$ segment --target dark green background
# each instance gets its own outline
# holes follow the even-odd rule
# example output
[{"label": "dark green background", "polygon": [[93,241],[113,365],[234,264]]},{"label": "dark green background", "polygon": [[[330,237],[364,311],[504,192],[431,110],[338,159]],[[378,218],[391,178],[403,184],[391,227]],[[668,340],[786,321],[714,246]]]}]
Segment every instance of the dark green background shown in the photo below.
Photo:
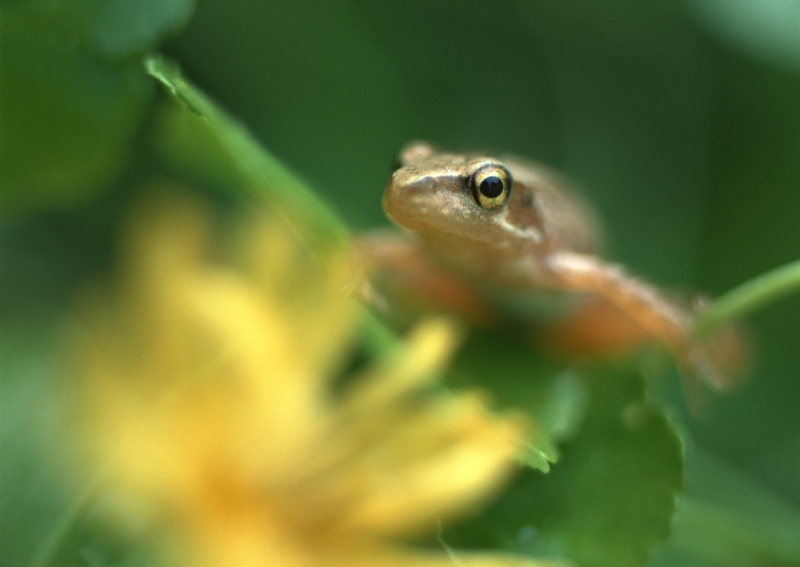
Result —
[{"label": "dark green background", "polygon": [[[116,43],[91,30],[114,29],[114,20],[90,21],[73,9],[67,21],[48,2],[4,1],[0,79],[0,193],[5,204],[0,225],[0,324],[4,330],[3,353],[32,351],[45,339],[38,323],[63,309],[78,283],[110,262],[116,218],[140,183],[165,171],[148,144],[155,100],[162,95],[138,65],[142,54],[172,32],[172,39],[161,47],[203,89],[245,123],[264,144],[321,192],[355,230],[386,224],[379,201],[397,149],[411,138],[424,138],[448,148],[495,148],[522,154],[555,166],[577,179],[606,221],[610,256],[652,280],[679,290],[703,290],[717,295],[747,279],[800,256],[800,28],[785,49],[769,48],[780,33],[738,10],[760,2],[729,2],[726,12],[701,11],[719,2],[666,0],[414,1],[323,0],[315,1],[201,0],[183,33],[174,33],[188,14],[185,7],[165,11],[159,28],[140,30]],[[681,421],[696,446],[719,466],[743,476],[743,483],[798,513],[800,497],[800,297],[764,309],[750,320],[756,353],[751,380],[735,394],[714,399],[706,417]],[[677,412],[684,411],[676,382],[663,390]],[[749,41],[719,24],[740,17]],[[5,395],[3,415],[12,432],[16,417]],[[4,365],[4,380],[13,393],[14,370]],[[800,12],[788,1],[783,24]],[[34,16],[12,19],[30,5]]]}]

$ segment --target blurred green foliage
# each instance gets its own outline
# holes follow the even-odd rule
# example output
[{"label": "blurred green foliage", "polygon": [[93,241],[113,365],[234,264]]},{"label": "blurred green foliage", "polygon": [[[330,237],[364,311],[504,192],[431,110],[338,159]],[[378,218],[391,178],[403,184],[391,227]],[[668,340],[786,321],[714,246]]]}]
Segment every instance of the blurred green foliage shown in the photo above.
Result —
[{"label": "blurred green foliage", "polygon": [[[254,141],[227,117],[205,123],[157,89],[141,63],[143,54],[161,47],[208,94],[320,193],[353,229],[385,224],[379,200],[397,148],[412,137],[454,148],[500,148],[555,165],[578,180],[605,219],[611,256],[665,286],[718,294],[777,265],[800,258],[800,30],[784,22],[798,22],[796,3],[772,1],[505,0],[501,2],[436,0],[384,3],[350,0],[276,2],[212,0],[189,1],[4,0],[0,5],[0,400],[1,407],[0,566],[24,566],[68,503],[33,449],[42,416],[32,404],[52,386],[54,329],[79,283],[111,264],[119,212],[145,182],[164,175],[178,176],[207,190],[222,208],[239,198],[223,190],[237,174],[250,195],[269,190],[270,175],[288,175],[276,159],[256,148],[243,163],[223,154],[233,140]],[[552,441],[541,441],[544,463],[562,458],[546,477],[533,470],[483,517],[444,542],[492,545],[570,556],[587,564],[635,565],[658,547],[651,565],[800,565],[800,471],[800,297],[764,309],[749,321],[755,344],[752,376],[738,392],[714,399],[709,413],[696,420],[686,413],[676,380],[653,384],[643,405],[640,372],[618,371],[604,383],[563,381],[563,369],[535,354],[497,345],[497,356],[464,358],[454,368],[454,381],[492,385],[498,401],[522,404],[552,426]],[[131,553],[119,559],[97,530],[80,525],[58,564],[103,565],[146,561]],[[687,446],[686,489],[679,503],[673,537],[659,547],[674,506],[669,496],[682,484],[675,435],[658,403],[663,403]],[[558,404],[576,411],[566,424],[546,416]],[[594,451],[614,457],[596,470],[586,467]],[[207,144],[198,131],[209,128],[213,138]],[[627,431],[625,416],[642,427]],[[543,389],[532,395],[526,379]],[[624,498],[641,501],[632,511]]]},{"label": "blurred green foliage", "polygon": [[206,96],[184,80],[173,63],[156,56],[145,59],[145,68],[175,95],[183,108],[176,108],[174,104],[167,103],[162,110],[154,138],[154,145],[163,152],[164,158],[187,175],[214,182],[234,193],[268,201],[270,207],[283,216],[289,225],[297,229],[304,227],[304,242],[321,259],[331,255],[338,247],[343,248],[347,238],[347,230],[339,219],[311,193],[303,182],[257,143],[244,127],[215,106]]},{"label": "blurred green foliage", "polygon": [[[661,410],[644,402],[644,385],[638,373],[615,368],[589,373],[588,390],[589,406],[578,433],[564,444],[562,460],[545,476],[533,471],[525,472],[501,499],[481,517],[443,534],[446,543],[486,547],[501,547],[538,556],[565,556],[586,567],[605,566],[632,566],[642,564],[669,533],[676,493],[683,485],[683,462],[680,441]],[[536,381],[535,375],[529,374],[528,381]]]},{"label": "blurred green foliage", "polygon": [[2,111],[2,143],[0,147],[0,206],[5,210],[69,202],[96,192],[113,181],[121,169],[153,93],[152,84],[141,72],[140,55],[154,46],[161,37],[185,23],[193,8],[192,0],[127,2],[121,1],[76,0],[68,2],[31,1],[7,3],[2,12],[2,34],[0,38],[0,65],[3,83],[0,99]]}]

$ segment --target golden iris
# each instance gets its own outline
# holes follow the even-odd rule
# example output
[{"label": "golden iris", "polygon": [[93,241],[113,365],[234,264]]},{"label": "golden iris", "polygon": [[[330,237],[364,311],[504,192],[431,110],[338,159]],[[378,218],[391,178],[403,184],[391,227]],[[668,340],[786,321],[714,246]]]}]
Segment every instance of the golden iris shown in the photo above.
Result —
[{"label": "golden iris", "polygon": [[500,166],[494,165],[488,165],[477,171],[473,176],[473,190],[474,196],[479,205],[486,209],[492,209],[503,205],[508,199],[511,187],[511,179],[510,175],[506,169]]}]

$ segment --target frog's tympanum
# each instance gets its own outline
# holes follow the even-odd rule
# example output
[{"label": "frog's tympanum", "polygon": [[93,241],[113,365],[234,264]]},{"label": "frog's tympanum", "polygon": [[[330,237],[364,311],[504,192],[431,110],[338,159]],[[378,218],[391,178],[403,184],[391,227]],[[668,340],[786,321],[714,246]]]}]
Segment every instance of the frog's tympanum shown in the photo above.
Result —
[{"label": "frog's tympanum", "polygon": [[381,298],[388,287],[391,296],[413,297],[419,307],[449,311],[487,326],[510,325],[516,329],[530,329],[551,344],[578,351],[609,351],[626,349],[651,338],[669,346],[683,367],[697,371],[718,388],[724,385],[711,366],[706,352],[692,337],[693,312],[668,298],[653,286],[629,275],[619,266],[599,258],[601,235],[594,215],[572,190],[567,180],[543,166],[515,157],[440,152],[426,143],[412,143],[403,150],[382,200],[387,215],[405,231],[405,235],[377,235],[360,243],[366,257],[383,272],[383,283],[374,297]]}]

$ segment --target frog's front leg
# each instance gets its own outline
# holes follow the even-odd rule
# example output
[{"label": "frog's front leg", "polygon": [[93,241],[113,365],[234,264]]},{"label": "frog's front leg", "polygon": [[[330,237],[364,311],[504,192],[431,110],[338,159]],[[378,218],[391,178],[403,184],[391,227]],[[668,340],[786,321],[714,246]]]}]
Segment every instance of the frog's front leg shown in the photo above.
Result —
[{"label": "frog's front leg", "polygon": [[667,345],[676,355],[681,365],[700,374],[714,389],[723,390],[727,384],[725,379],[717,373],[706,351],[692,336],[693,317],[691,313],[668,300],[654,287],[627,274],[621,266],[607,263],[593,256],[569,252],[553,252],[544,259],[544,265],[558,288],[593,294],[606,299],[622,311],[649,334]]},{"label": "frog's front leg", "polygon": [[472,323],[491,328],[497,324],[495,314],[480,294],[462,278],[443,268],[429,256],[426,249],[418,242],[393,232],[378,231],[356,239],[353,246],[357,262],[363,267],[364,277],[356,290],[361,301],[394,319],[405,320],[421,313],[434,311],[453,314]]}]

